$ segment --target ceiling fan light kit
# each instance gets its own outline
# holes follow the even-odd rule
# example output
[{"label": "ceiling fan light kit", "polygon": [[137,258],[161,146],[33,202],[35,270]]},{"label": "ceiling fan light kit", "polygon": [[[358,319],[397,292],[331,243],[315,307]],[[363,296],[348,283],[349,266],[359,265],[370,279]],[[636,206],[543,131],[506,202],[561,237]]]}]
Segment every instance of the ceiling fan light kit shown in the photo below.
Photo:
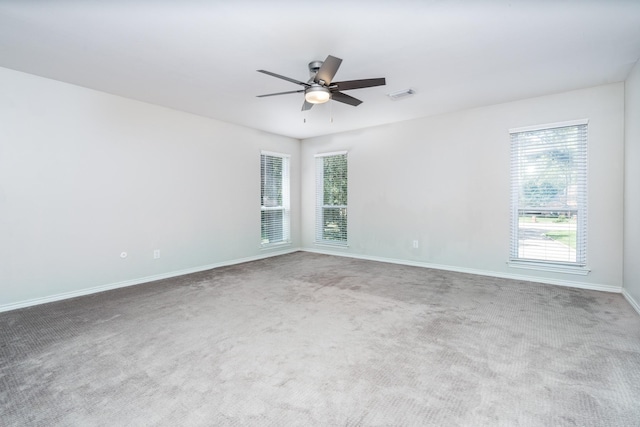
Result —
[{"label": "ceiling fan light kit", "polygon": [[330,100],[331,94],[329,90],[325,87],[318,85],[313,85],[313,86],[305,90],[305,100],[312,104],[319,104],[324,103]]},{"label": "ceiling fan light kit", "polygon": [[331,99],[338,102],[353,106],[357,106],[363,102],[342,92],[348,90],[358,89],[386,85],[386,78],[379,78],[355,80],[339,82],[332,82],[333,78],[341,65],[342,59],[328,55],[325,61],[313,61],[308,64],[309,71],[311,78],[306,82],[300,81],[284,76],[264,70],[256,70],[259,72],[294,83],[302,86],[305,88],[300,90],[258,95],[258,97],[265,97],[296,93],[304,93],[304,102],[302,107],[302,111],[310,110],[316,104],[325,103]]}]

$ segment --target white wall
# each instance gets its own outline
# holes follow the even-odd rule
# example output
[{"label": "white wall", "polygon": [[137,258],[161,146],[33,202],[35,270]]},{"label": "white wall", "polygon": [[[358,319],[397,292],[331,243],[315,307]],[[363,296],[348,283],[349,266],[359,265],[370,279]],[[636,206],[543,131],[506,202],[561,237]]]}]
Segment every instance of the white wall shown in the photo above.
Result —
[{"label": "white wall", "polygon": [[633,69],[625,84],[625,185],[624,198],[625,204],[624,213],[625,217],[624,228],[624,291],[625,295],[640,313],[640,61]]},{"label": "white wall", "polygon": [[[10,70],[0,68],[0,259],[0,309],[61,295],[70,295],[94,288],[108,286],[241,259],[269,255],[260,249],[260,178],[259,159],[261,149],[292,154],[292,247],[299,247],[299,207],[300,141],[257,131]],[[161,259],[152,259],[153,249],[161,249]],[[126,259],[119,258],[122,251],[129,252]]]},{"label": "white wall", "polygon": [[[332,251],[350,255],[476,272],[619,290],[623,283],[623,153],[625,86],[620,83],[305,140],[295,140],[0,68],[0,206],[0,310],[56,296],[67,295],[269,254],[259,249],[259,153],[261,149],[292,153],[292,248],[327,251],[331,249],[314,244],[315,179],[313,154],[349,149],[349,248]],[[509,128],[589,118],[589,276],[578,276],[513,269],[506,265],[509,247]],[[638,126],[640,73],[638,65],[626,85],[627,110],[626,235],[625,292],[640,301],[638,227],[631,219],[640,217],[638,196],[640,132]],[[152,260],[153,249],[161,249],[161,259]],[[420,249],[411,248],[413,239],[420,241]],[[119,257],[121,251],[129,252],[126,260]]]},{"label": "white wall", "polygon": [[[351,132],[307,139],[302,143],[302,245],[311,250],[339,252],[348,255],[440,266],[458,270],[500,275],[507,277],[524,276],[541,281],[620,291],[622,283],[624,84],[614,84],[409,121]],[[589,118],[589,158],[588,265],[592,271],[588,276],[543,272],[508,267],[510,194],[509,155],[509,128],[558,122]],[[349,248],[333,249],[314,244],[314,153],[349,150]],[[420,249],[412,249],[413,239],[419,240]]]}]

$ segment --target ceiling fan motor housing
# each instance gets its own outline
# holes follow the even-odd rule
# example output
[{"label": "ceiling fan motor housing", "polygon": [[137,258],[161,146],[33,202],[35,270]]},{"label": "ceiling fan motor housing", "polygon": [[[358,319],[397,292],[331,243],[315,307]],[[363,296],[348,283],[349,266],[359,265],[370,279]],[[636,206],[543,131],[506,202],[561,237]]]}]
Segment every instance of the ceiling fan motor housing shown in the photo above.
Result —
[{"label": "ceiling fan motor housing", "polygon": [[323,63],[323,61],[316,60],[309,63],[308,65],[310,76],[312,79],[314,78],[321,67]]}]

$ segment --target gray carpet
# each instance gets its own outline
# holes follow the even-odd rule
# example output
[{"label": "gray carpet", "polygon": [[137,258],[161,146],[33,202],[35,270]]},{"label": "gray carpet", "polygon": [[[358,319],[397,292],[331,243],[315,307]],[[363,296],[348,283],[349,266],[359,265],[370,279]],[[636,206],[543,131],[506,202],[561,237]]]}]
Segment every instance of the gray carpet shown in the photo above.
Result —
[{"label": "gray carpet", "polygon": [[405,426],[640,426],[640,318],[620,295],[298,252],[278,257],[0,314],[0,425],[5,426]]}]

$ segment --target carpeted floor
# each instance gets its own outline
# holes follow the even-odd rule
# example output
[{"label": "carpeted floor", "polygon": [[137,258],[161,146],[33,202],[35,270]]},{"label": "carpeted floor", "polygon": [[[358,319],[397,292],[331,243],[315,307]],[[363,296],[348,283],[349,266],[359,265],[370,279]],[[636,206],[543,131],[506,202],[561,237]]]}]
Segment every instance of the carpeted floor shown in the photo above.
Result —
[{"label": "carpeted floor", "polygon": [[298,252],[292,254],[0,314],[0,426],[11,426],[457,426],[640,426],[640,318],[620,295]]}]

